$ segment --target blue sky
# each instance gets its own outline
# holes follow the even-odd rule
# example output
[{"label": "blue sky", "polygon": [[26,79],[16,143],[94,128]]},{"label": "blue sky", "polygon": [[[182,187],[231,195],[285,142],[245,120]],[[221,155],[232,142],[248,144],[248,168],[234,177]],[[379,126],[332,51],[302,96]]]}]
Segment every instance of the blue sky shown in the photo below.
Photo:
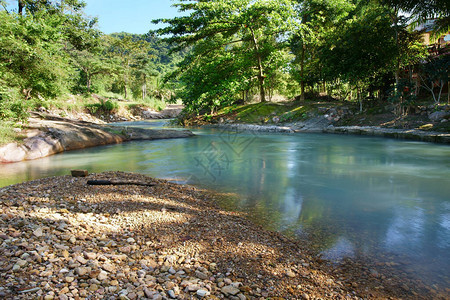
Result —
[{"label": "blue sky", "polygon": [[[178,1],[164,0],[84,0],[87,4],[85,11],[86,15],[92,17],[98,17],[98,25],[100,30],[107,34],[115,32],[125,32],[141,34],[146,34],[149,30],[157,29],[159,26],[151,23],[152,19],[167,18],[172,18],[179,15],[177,9],[170,5]],[[7,0],[8,8],[13,11],[17,11],[17,0]]]},{"label": "blue sky", "polygon": [[171,18],[177,15],[177,9],[170,6],[176,2],[169,0],[85,0],[86,4],[85,13],[89,16],[94,17],[98,17],[99,21],[99,29],[103,32],[108,34],[115,32],[125,32],[142,34],[146,33],[151,29],[156,29],[156,26],[150,22],[154,19],[163,18]]}]

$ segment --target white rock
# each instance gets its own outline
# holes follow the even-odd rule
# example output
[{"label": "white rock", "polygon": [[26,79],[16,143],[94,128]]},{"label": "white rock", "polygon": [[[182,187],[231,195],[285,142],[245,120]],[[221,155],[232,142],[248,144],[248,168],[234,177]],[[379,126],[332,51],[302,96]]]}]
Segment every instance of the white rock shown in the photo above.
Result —
[{"label": "white rock", "polygon": [[195,293],[200,297],[203,298],[203,297],[211,295],[210,294],[210,292],[206,290],[200,289]]},{"label": "white rock", "polygon": [[108,274],[107,272],[102,270],[97,277],[98,280],[101,281],[102,281],[108,278]]},{"label": "white rock", "polygon": [[40,228],[37,228],[37,229],[33,231],[33,235],[35,235],[37,237],[42,237],[44,235],[43,232],[42,228],[38,227]]}]

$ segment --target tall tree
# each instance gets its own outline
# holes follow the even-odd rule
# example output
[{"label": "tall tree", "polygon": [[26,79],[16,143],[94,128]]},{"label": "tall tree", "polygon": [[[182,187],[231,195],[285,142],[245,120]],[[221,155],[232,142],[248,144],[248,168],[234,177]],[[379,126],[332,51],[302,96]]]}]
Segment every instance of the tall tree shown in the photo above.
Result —
[{"label": "tall tree", "polygon": [[297,21],[292,1],[288,0],[275,1],[255,0],[220,0],[216,1],[206,0],[207,1],[181,2],[174,5],[181,11],[190,15],[178,18],[154,20],[155,23],[163,22],[169,25],[157,31],[160,35],[172,35],[164,40],[178,45],[176,49],[184,49],[188,47],[200,45],[197,49],[195,59],[189,58],[185,60],[183,65],[186,70],[202,59],[219,50],[223,53],[231,49],[245,45],[249,50],[244,52],[241,56],[248,56],[250,64],[246,66],[253,74],[247,80],[257,79],[260,101],[266,101],[265,81],[267,76],[267,66],[280,51],[287,46],[287,34],[298,29]]}]

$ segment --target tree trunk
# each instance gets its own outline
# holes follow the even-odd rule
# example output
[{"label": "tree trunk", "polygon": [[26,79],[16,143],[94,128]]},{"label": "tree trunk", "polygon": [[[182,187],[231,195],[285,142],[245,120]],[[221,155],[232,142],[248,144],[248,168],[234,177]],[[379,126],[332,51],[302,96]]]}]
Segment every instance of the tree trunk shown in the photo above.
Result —
[{"label": "tree trunk", "polygon": [[260,99],[261,103],[266,101],[265,97],[264,82],[265,79],[264,72],[262,64],[262,60],[260,50],[259,52],[259,47],[257,39],[254,33],[254,31],[250,26],[250,29],[252,36],[253,41],[257,60],[258,76],[260,93]]},{"label": "tree trunk", "polygon": [[146,96],[146,84],[145,82],[142,86],[142,99],[144,100]]},{"label": "tree trunk", "polygon": [[305,87],[304,74],[305,56],[305,47],[303,41],[302,43],[301,60],[300,69],[301,83],[300,81],[301,87],[301,91],[300,100],[303,101],[305,100]]},{"label": "tree trunk", "polygon": [[143,100],[144,100],[147,95],[147,84],[146,86],[147,78],[145,74],[144,73],[143,78],[144,80],[142,88],[142,92],[143,96],[142,94]]},{"label": "tree trunk", "polygon": [[87,72],[87,90],[88,94],[90,94],[91,86],[91,74],[90,76]]},{"label": "tree trunk", "polygon": [[19,15],[23,15],[24,4],[23,0],[18,0],[18,13]]},{"label": "tree trunk", "polygon": [[[395,14],[391,15],[391,19],[394,25],[395,31],[395,43],[398,50],[400,52],[399,41],[398,22],[398,8],[394,8],[394,13]],[[398,92],[397,89],[400,79],[400,53],[398,53],[397,56],[396,62],[395,77],[395,81],[396,85],[395,87],[395,91]]]},{"label": "tree trunk", "polygon": [[363,112],[363,100],[361,94],[361,92],[359,86],[357,88],[357,97],[359,101],[360,107],[360,112]]}]

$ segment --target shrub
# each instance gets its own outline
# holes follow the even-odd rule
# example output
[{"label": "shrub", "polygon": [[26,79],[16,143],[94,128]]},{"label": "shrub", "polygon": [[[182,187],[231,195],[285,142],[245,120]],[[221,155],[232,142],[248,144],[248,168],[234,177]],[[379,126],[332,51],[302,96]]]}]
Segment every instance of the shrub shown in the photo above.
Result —
[{"label": "shrub", "polygon": [[105,101],[102,99],[100,99],[99,102],[100,103],[88,104],[85,106],[88,111],[93,115],[98,114],[110,114],[115,112],[119,107],[118,103],[110,100]]}]

